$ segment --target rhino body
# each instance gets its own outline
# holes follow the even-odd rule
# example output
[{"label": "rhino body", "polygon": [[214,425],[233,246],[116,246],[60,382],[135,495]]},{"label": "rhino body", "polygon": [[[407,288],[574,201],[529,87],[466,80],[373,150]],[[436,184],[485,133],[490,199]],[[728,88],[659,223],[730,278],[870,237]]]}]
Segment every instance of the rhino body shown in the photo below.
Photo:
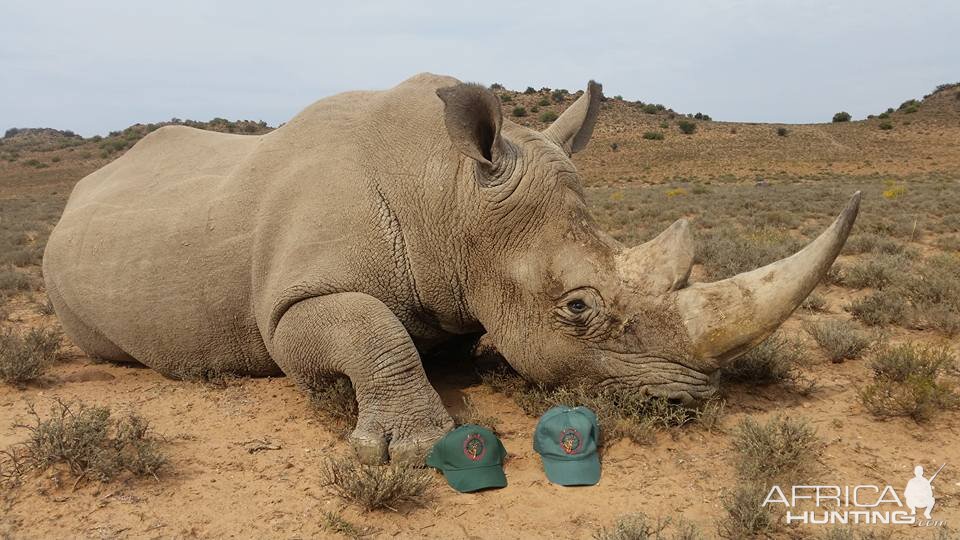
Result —
[{"label": "rhino body", "polygon": [[356,390],[360,415],[351,439],[362,460],[415,459],[454,424],[424,374],[417,351],[458,334],[485,331],[490,341],[522,375],[547,384],[575,381],[599,385],[628,385],[644,393],[688,400],[710,395],[710,373],[772,332],[807,295],[838,253],[857,213],[857,196],[829,230],[797,256],[714,284],[686,284],[693,258],[689,227],[682,220],[647,244],[627,249],[598,230],[586,210],[580,179],[569,157],[588,143],[599,109],[600,87],[595,84],[542,134],[503,120],[497,98],[484,88],[445,77],[422,73],[387,91],[345,93],[316,102],[279,129],[262,136],[229,135],[176,126],[157,129],[120,158],[78,182],[47,245],[43,266],[48,294],[68,336],[89,355],[112,361],[142,363],[170,377],[193,379],[223,373],[256,376],[286,374],[309,389],[336,375],[348,375]]}]

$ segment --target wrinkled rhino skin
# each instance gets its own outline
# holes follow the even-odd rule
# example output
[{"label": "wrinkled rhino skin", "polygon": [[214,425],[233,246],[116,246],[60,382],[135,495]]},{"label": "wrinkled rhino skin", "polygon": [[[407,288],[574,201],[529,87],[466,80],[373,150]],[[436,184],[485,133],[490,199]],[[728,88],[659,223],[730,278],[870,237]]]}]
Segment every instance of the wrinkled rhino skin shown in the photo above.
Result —
[{"label": "wrinkled rhino skin", "polygon": [[719,283],[687,285],[693,250],[688,224],[682,220],[647,244],[628,249],[598,230],[586,209],[580,178],[569,157],[586,146],[600,109],[600,86],[594,83],[549,129],[539,133],[502,119],[498,98],[488,90],[447,77],[422,73],[387,91],[345,93],[316,102],[279,129],[262,136],[228,135],[172,125],[154,131],[120,158],[78,182],[47,245],[43,267],[48,293],[68,336],[89,355],[116,362],[139,362],[169,377],[191,379],[227,373],[255,376],[286,374],[309,389],[343,373],[352,380],[361,412],[351,439],[362,461],[415,460],[454,424],[423,372],[418,350],[460,334],[485,331],[488,339],[522,375],[549,384],[574,381],[602,385],[628,385],[644,393],[688,400],[710,395],[710,373],[772,332],[806,296],[835,258],[856,216],[858,195],[821,238],[793,257]]}]

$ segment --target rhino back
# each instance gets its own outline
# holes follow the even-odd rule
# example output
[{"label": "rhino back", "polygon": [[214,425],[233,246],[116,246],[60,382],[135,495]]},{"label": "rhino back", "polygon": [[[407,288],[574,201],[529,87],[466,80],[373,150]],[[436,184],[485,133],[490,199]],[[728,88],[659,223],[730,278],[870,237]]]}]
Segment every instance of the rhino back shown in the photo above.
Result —
[{"label": "rhino back", "polygon": [[124,156],[80,181],[77,185],[49,241],[44,259],[44,275],[56,301],[71,313],[81,328],[65,328],[70,336],[95,331],[137,360],[174,377],[194,377],[217,371],[239,369],[256,373],[272,371],[249,310],[249,243],[256,194],[249,187],[239,184],[236,170],[242,167],[262,138],[213,133],[180,126],[161,128],[141,141]]},{"label": "rhino back", "polygon": [[[417,266],[432,269],[439,265],[422,255],[435,245],[433,217],[444,211],[422,206],[433,193],[452,193],[432,184],[447,174],[439,170],[450,156],[437,154],[445,137],[435,88],[456,80],[424,74],[383,92],[350,92],[317,101],[284,126],[264,136],[225,135],[180,127],[161,128],[140,142],[124,156],[78,183],[48,244],[44,267],[48,286],[78,318],[134,358],[169,375],[191,377],[211,370],[263,375],[277,370],[269,356],[272,329],[288,307],[306,298],[343,291],[362,292],[380,299],[402,320],[415,339],[432,340],[446,334],[429,318],[411,278]],[[449,277],[423,271],[420,288],[442,296]]]}]

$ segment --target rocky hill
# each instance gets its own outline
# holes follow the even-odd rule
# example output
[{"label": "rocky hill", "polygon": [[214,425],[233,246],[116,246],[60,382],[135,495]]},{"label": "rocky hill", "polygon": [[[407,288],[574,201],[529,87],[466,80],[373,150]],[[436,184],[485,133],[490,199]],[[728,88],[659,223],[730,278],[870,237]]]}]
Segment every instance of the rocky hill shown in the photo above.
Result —
[{"label": "rocky hill", "polygon": [[[605,97],[592,143],[574,158],[588,185],[690,181],[720,182],[765,180],[825,179],[837,176],[904,176],[960,172],[960,84],[947,84],[920,99],[910,99],[864,120],[800,124],[718,122],[703,114],[682,114],[660,104],[626,101],[618,97]],[[134,125],[108,135],[84,138],[72,132],[46,128],[10,128],[0,140],[0,192],[18,185],[38,186],[73,182],[117,157],[151,131],[164,125],[177,124],[229,133],[262,134],[274,129],[262,122],[216,118],[208,122],[174,119],[168,122]],[[513,91],[494,84],[491,88],[500,96],[505,116],[514,122],[541,130],[576,99],[580,93],[548,88]],[[612,96],[617,89],[606,89]]]}]

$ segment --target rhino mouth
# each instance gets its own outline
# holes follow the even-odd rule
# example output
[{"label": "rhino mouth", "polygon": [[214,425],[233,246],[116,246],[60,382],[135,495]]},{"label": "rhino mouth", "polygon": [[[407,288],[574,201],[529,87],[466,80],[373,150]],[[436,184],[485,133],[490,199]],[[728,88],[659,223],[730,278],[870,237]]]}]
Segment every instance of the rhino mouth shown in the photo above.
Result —
[{"label": "rhino mouth", "polygon": [[669,401],[685,405],[690,405],[715,398],[718,393],[717,374],[709,375],[696,370],[678,361],[660,357],[638,357],[630,355],[616,354],[617,360],[624,365],[623,374],[604,379],[597,385],[602,388],[624,388],[634,390],[644,397],[665,399]]}]

